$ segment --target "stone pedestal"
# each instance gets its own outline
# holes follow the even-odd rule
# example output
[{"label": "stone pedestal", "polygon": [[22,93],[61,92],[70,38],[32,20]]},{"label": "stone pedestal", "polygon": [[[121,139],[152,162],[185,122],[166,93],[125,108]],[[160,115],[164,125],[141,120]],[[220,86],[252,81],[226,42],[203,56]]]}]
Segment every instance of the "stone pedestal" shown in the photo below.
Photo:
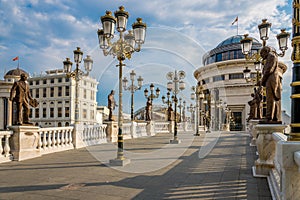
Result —
[{"label": "stone pedestal", "polygon": [[40,151],[38,148],[39,141],[39,137],[38,133],[39,127],[35,126],[11,126],[8,128],[14,132],[11,138],[10,139],[11,152],[13,156],[13,160],[19,161],[37,157],[41,155]]},{"label": "stone pedestal", "polygon": [[251,120],[249,121],[250,125],[250,133],[252,138],[250,144],[250,146],[256,146],[257,133],[256,126],[259,122],[259,120]]},{"label": "stone pedestal", "polygon": [[222,131],[230,131],[230,125],[228,124],[222,124]]},{"label": "stone pedestal", "polygon": [[172,134],[173,134],[174,130],[174,128],[175,122],[173,121],[169,121],[168,130],[169,128],[169,133]]},{"label": "stone pedestal", "polygon": [[254,128],[256,128],[258,136],[256,142],[258,153],[259,158],[255,161],[255,165],[253,168],[253,175],[256,177],[266,177],[270,174],[269,173],[274,167],[275,146],[276,144],[272,137],[272,133],[276,132],[283,133],[283,132],[286,127],[286,125],[276,124],[259,124]]},{"label": "stone pedestal", "polygon": [[107,124],[106,132],[107,134],[107,140],[110,142],[117,142],[118,138],[118,123],[114,121],[105,121],[104,124]]},{"label": "stone pedestal", "polygon": [[131,124],[130,130],[131,132],[131,137],[133,138],[137,138],[138,137],[136,133],[136,130],[137,122],[132,121]]},{"label": "stone pedestal", "polygon": [[130,163],[132,161],[129,159],[125,158],[123,159],[113,159],[109,160],[109,164],[112,166],[124,166]]},{"label": "stone pedestal", "polygon": [[153,121],[147,121],[146,129],[148,137],[149,136],[154,136],[155,134],[155,122]]},{"label": "stone pedestal", "polygon": [[86,146],[83,141],[82,134],[84,130],[84,125],[79,123],[78,124],[74,124],[74,127],[72,135],[74,148],[78,149],[81,148],[82,148]]},{"label": "stone pedestal", "polygon": [[175,139],[170,140],[170,144],[180,144],[182,142],[177,138]]}]

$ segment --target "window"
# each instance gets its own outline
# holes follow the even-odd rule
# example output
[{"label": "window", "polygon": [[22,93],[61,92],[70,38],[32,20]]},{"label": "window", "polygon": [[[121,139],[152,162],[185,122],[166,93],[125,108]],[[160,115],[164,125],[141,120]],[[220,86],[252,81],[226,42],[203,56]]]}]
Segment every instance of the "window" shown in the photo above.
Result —
[{"label": "window", "polygon": [[36,98],[39,98],[39,89],[36,89]]},{"label": "window", "polygon": [[47,88],[43,88],[43,96],[44,98],[47,97]]},{"label": "window", "polygon": [[58,107],[58,112],[57,117],[62,117],[62,107]]},{"label": "window", "polygon": [[244,79],[244,77],[243,73],[236,73],[232,74],[229,74],[229,78],[230,80],[233,79]]},{"label": "window", "polygon": [[90,119],[93,120],[94,120],[94,111],[92,109],[90,112]]},{"label": "window", "polygon": [[39,80],[37,80],[36,83],[36,85],[39,85]]},{"label": "window", "polygon": [[209,78],[207,78],[205,79],[202,80],[203,85],[209,83]]},{"label": "window", "polygon": [[49,81],[52,83],[54,83],[54,79],[53,78]]},{"label": "window", "polygon": [[33,92],[31,88],[30,90],[30,94],[33,98]]},{"label": "window", "polygon": [[[29,85],[33,85],[33,81],[29,81]],[[10,82],[10,78],[8,81]]]},{"label": "window", "polygon": [[50,108],[50,117],[53,118],[54,116],[54,108],[52,108],[54,107]]},{"label": "window", "polygon": [[58,82],[61,83],[62,82],[62,78],[58,78]]},{"label": "window", "polygon": [[69,107],[65,107],[65,117],[69,117],[70,116],[70,112]]},{"label": "window", "polygon": [[32,114],[33,110],[34,109],[30,108],[29,117],[32,118]]},{"label": "window", "polygon": [[35,108],[35,118],[39,118],[39,108]]},{"label": "window", "polygon": [[43,84],[47,84],[47,79],[44,79],[43,82]]},{"label": "window", "polygon": [[218,62],[222,61],[222,54],[220,53],[219,52],[216,56],[216,62]]},{"label": "window", "polygon": [[62,87],[60,87],[62,86],[58,87],[58,95],[59,97],[62,96]]},{"label": "window", "polygon": [[85,93],[87,93],[85,88],[84,91],[84,99],[88,98],[87,97],[87,94]]},{"label": "window", "polygon": [[65,78],[65,82],[69,82],[71,80],[69,78]]},{"label": "window", "polygon": [[65,96],[69,96],[70,94],[70,88],[71,87],[67,86],[65,88]]},{"label": "window", "polygon": [[85,120],[87,117],[87,109],[83,109],[83,116],[82,116]]},{"label": "window", "polygon": [[213,77],[213,82],[220,81],[221,81],[225,79],[225,76],[223,75],[218,75]]},{"label": "window", "polygon": [[43,118],[46,118],[47,116],[47,109],[45,108],[43,108]]},{"label": "window", "polygon": [[50,90],[50,97],[54,97],[54,87],[51,87]]}]

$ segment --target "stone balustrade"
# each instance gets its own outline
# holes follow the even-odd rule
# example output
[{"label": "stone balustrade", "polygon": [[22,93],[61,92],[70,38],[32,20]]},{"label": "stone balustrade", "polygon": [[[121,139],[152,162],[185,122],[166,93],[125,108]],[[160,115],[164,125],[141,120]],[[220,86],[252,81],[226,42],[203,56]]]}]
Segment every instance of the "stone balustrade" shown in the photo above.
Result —
[{"label": "stone balustrade", "polygon": [[[60,127],[42,128],[35,126],[13,126],[9,127],[10,131],[0,131],[0,163],[14,160],[19,161],[34,158],[46,154],[58,152],[76,148],[81,148],[108,142],[117,142],[118,126],[117,122],[107,122],[107,124],[99,125],[91,125],[75,124],[74,126],[66,127]],[[158,122],[150,121],[148,122],[132,122],[123,124],[123,135],[124,139],[129,139],[139,137],[151,136],[157,133],[170,132],[173,123],[165,122]]]},{"label": "stone balustrade", "polygon": [[156,133],[169,133],[169,124],[171,123],[167,122],[155,122],[154,129]]},{"label": "stone balustrade", "polygon": [[39,128],[38,131],[38,140],[39,140],[36,148],[39,150],[41,154],[45,154],[63,151],[71,149],[73,149],[73,139],[72,137],[73,127],[56,127],[54,128]]},{"label": "stone balustrade", "polygon": [[273,199],[283,200],[292,199],[300,199],[300,142],[294,141],[289,141],[287,136],[283,134],[284,130],[286,127],[285,125],[269,124],[258,124],[251,130],[256,129],[258,136],[256,142],[258,153],[258,158],[255,162],[255,167],[253,168],[254,176],[261,177],[267,177],[269,186]]},{"label": "stone balustrade", "polygon": [[11,131],[0,131],[0,163],[4,162],[8,162],[12,160],[12,156],[10,152],[11,146],[10,148],[9,139],[12,136],[13,132]]}]

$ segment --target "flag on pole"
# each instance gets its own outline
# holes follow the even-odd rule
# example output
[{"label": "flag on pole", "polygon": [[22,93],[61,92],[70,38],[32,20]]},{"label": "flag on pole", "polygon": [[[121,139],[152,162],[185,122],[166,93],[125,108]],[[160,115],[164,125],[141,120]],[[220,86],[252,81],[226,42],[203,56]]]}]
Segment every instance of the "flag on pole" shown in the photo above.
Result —
[{"label": "flag on pole", "polygon": [[17,55],[16,57],[11,60],[15,61],[20,59],[19,58]]},{"label": "flag on pole", "polygon": [[233,26],[237,21],[238,23],[238,15],[232,23]]}]

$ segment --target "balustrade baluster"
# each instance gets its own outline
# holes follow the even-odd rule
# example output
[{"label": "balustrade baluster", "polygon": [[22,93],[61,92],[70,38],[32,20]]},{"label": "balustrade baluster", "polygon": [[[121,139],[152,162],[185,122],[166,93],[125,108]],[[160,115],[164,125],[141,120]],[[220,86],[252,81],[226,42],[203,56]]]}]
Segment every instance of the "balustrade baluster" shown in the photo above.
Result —
[{"label": "balustrade baluster", "polygon": [[57,143],[56,138],[56,130],[53,130],[52,133],[52,146],[53,148],[56,147],[56,141]]},{"label": "balustrade baluster", "polygon": [[65,146],[65,131],[64,130],[60,130],[61,142],[61,146]]},{"label": "balustrade baluster", "polygon": [[4,150],[4,156],[7,157],[10,155],[10,151],[9,140],[10,135],[5,135],[5,139]]},{"label": "balustrade baluster", "polygon": [[4,148],[3,150],[2,144],[2,140],[4,136],[0,135],[0,156],[2,156],[3,152]]},{"label": "balustrade baluster", "polygon": [[43,146],[42,144],[43,148],[44,149],[48,148],[46,147],[51,148],[51,143],[49,131],[44,131],[42,132],[43,138]]},{"label": "balustrade baluster", "polygon": [[58,130],[57,130],[56,134],[57,138],[56,141],[58,142],[56,143],[57,145],[55,146],[60,147],[61,145],[61,136],[60,132],[62,131]]}]

